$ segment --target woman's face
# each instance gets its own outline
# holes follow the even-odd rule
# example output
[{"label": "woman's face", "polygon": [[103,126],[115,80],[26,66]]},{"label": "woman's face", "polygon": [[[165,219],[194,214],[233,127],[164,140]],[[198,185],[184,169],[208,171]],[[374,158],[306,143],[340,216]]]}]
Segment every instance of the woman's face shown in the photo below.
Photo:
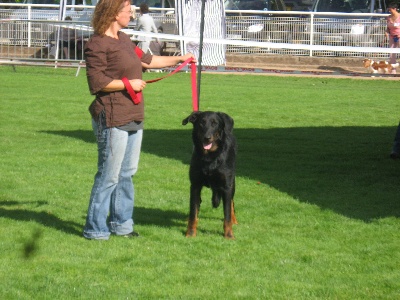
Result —
[{"label": "woman's face", "polygon": [[122,29],[128,26],[132,13],[132,12],[129,0],[124,2],[124,7],[119,11],[116,17],[116,20]]}]

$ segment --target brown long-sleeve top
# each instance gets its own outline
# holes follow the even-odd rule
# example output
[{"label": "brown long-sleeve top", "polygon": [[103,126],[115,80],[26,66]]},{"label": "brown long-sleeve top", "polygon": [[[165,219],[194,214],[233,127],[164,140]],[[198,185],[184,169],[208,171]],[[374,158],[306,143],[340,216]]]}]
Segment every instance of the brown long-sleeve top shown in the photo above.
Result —
[{"label": "brown long-sleeve top", "polygon": [[135,45],[126,34],[119,32],[119,39],[115,39],[111,37],[94,34],[88,42],[85,47],[86,72],[90,93],[97,96],[90,106],[89,110],[93,118],[97,120],[100,114],[105,112],[106,127],[116,127],[124,125],[134,121],[139,122],[144,121],[144,97],[138,105],[134,104],[126,90],[113,92],[102,92],[101,90],[113,80],[125,77],[130,80],[135,79],[142,79],[142,67],[141,62],[150,64],[153,56],[149,54],[144,54],[141,59],[137,55],[134,49]]}]

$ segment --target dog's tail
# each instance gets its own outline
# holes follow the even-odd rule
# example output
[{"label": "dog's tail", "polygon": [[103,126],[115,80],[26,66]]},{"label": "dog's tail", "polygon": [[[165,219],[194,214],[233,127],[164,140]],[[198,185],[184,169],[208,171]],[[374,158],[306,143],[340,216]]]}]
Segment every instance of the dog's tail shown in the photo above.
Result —
[{"label": "dog's tail", "polygon": [[212,204],[213,208],[218,208],[220,204],[221,196],[218,192],[213,192],[212,197]]}]

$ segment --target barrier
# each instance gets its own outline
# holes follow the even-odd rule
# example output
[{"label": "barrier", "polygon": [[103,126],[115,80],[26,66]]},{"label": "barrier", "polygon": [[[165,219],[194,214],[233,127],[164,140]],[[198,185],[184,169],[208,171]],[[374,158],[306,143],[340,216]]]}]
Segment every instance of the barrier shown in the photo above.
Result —
[{"label": "barrier", "polygon": [[[326,57],[368,57],[376,59],[386,59],[390,53],[399,53],[400,49],[393,49],[387,48],[387,43],[384,39],[385,19],[386,14],[343,14],[300,12],[227,11],[227,39],[217,40],[204,38],[204,42],[227,45],[227,54],[260,55],[284,55]],[[11,61],[15,64],[18,60],[26,64],[54,65],[55,67],[67,65],[80,67],[79,61],[83,60],[83,50],[85,41],[91,36],[92,32],[88,21],[78,21],[79,12],[73,12],[77,14],[72,21],[5,19],[0,19],[0,60],[5,61]],[[196,41],[199,37],[188,37],[172,34],[177,32],[174,13],[170,11],[162,10],[158,14],[152,13],[158,24],[165,29],[164,33],[144,33],[128,29],[123,31],[132,36],[148,36],[162,40],[173,49],[162,53],[168,55],[179,53],[179,45],[181,41]],[[338,30],[338,24],[342,25],[343,32]]]}]

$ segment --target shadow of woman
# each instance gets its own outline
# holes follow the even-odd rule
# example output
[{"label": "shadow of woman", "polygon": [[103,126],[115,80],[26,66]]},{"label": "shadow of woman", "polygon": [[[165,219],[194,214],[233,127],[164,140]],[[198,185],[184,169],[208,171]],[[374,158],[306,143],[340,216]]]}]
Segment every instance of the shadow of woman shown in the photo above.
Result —
[{"label": "shadow of woman", "polygon": [[42,211],[34,211],[26,209],[16,208],[14,209],[4,208],[5,205],[21,205],[21,202],[15,203],[11,201],[2,201],[0,204],[0,217],[14,220],[19,221],[27,221],[25,222],[33,221],[46,227],[53,228],[60,231],[70,234],[75,235],[82,235],[81,229],[83,225],[70,221],[63,220],[56,216],[48,212]]}]

